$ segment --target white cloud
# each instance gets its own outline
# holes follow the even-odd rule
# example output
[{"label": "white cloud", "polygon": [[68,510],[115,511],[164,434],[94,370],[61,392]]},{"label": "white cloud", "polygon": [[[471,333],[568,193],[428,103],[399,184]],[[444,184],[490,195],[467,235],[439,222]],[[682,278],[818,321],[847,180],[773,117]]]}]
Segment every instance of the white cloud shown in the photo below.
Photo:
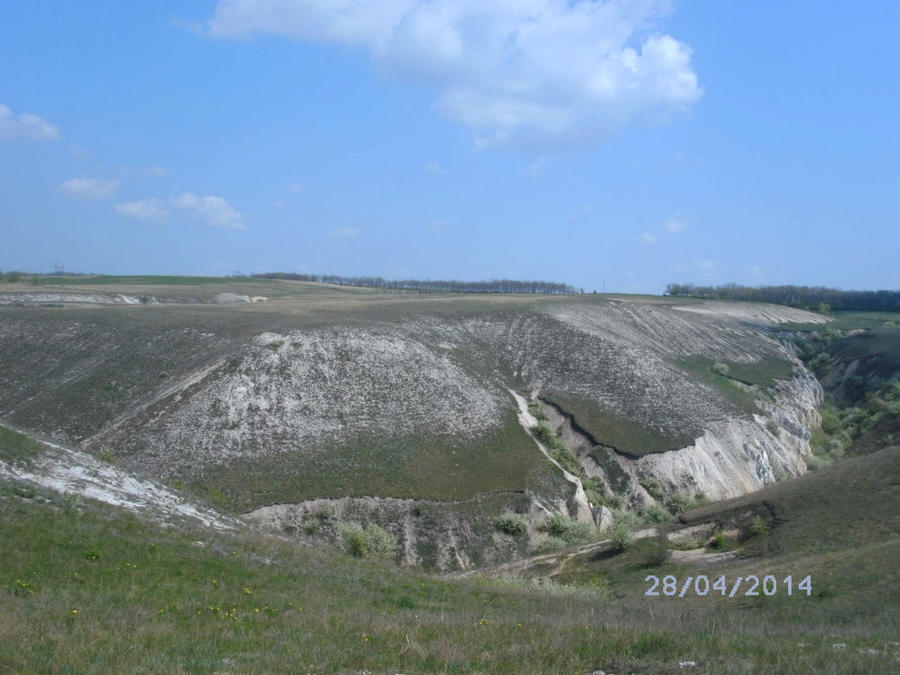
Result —
[{"label": "white cloud", "polygon": [[426,171],[431,174],[438,175],[443,174],[443,167],[438,161],[434,160],[428,160],[423,166]]},{"label": "white cloud", "polygon": [[221,197],[209,195],[205,196],[199,196],[190,192],[185,192],[180,196],[172,199],[170,203],[173,208],[183,211],[195,217],[208,226],[228,229],[241,230],[246,229],[243,214],[230,205],[228,201]]},{"label": "white cloud", "polygon": [[287,186],[288,191],[295,194],[299,194],[303,192],[304,188],[304,185],[300,183],[292,183]]},{"label": "white cloud", "polygon": [[120,181],[113,179],[85,178],[73,178],[63,182],[59,186],[59,190],[69,197],[75,199],[87,201],[92,201],[113,198]]},{"label": "white cloud", "polygon": [[330,236],[338,238],[350,238],[355,237],[360,234],[361,230],[358,228],[353,228],[342,227],[331,230],[329,233]]},{"label": "white cloud", "polygon": [[665,222],[664,229],[671,234],[676,234],[681,232],[688,228],[689,224],[683,220],[678,218],[671,218]]},{"label": "white cloud", "polygon": [[649,232],[642,232],[637,238],[637,242],[644,244],[655,244],[658,240],[657,236]]},{"label": "white cloud", "polygon": [[597,143],[635,122],[664,120],[672,114],[688,109],[703,93],[692,67],[690,47],[653,27],[669,11],[670,0],[500,0],[485,3],[479,0],[385,0],[376,3],[345,0],[220,0],[206,26],[208,35],[221,38],[241,38],[259,34],[275,34],[302,40],[345,45],[361,49],[388,72],[431,83],[437,90],[437,111],[472,128],[481,146],[512,146],[541,151],[554,151]]},{"label": "white cloud", "polygon": [[9,140],[20,139],[38,141],[48,141],[60,139],[60,133],[56,127],[39,116],[28,113],[22,113],[16,114],[7,106],[0,104],[0,140]]},{"label": "white cloud", "polygon": [[167,208],[157,199],[147,199],[134,202],[123,203],[115,205],[115,210],[120,214],[128,217],[137,219],[158,222],[163,222],[168,218],[169,212]]}]

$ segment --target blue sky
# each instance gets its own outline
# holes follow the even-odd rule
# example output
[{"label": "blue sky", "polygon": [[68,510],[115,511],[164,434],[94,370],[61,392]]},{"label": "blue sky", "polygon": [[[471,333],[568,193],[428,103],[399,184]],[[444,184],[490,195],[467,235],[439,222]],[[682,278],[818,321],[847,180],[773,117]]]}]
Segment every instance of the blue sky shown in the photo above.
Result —
[{"label": "blue sky", "polygon": [[900,2],[780,2],[498,0],[487,9],[473,0],[386,0],[376,3],[329,0],[246,0],[136,3],[36,1],[0,3],[0,268],[48,271],[59,261],[69,270],[114,273],[218,274],[287,271],[425,278],[542,278],[594,290],[660,293],[668,282],[829,285],[846,288],[900,288],[900,43]]}]

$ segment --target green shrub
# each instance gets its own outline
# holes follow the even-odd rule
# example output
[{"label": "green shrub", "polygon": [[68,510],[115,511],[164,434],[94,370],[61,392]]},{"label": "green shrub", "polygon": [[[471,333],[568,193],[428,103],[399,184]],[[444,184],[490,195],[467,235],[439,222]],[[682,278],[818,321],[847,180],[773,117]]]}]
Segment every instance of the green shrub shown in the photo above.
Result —
[{"label": "green shrub", "polygon": [[534,436],[540,443],[546,447],[550,455],[563,469],[576,476],[583,476],[583,471],[579,462],[562,440],[559,434],[553,432],[550,428],[543,424],[539,424],[531,429]]},{"label": "green shrub", "polygon": [[653,477],[642,477],[639,481],[640,485],[656,500],[661,500],[664,495],[662,490],[662,486],[659,481],[659,480]]},{"label": "green shrub", "polygon": [[559,538],[551,536],[543,541],[535,547],[535,552],[539,554],[553,553],[566,547],[567,543],[563,540]]},{"label": "green shrub", "polygon": [[657,524],[665,522],[672,518],[671,514],[658,504],[653,504],[643,512],[643,517],[646,522],[653,524]]},{"label": "green shrub", "polygon": [[505,534],[512,536],[519,536],[524,535],[527,531],[527,523],[522,515],[514,513],[505,513],[495,519],[494,523],[496,529]]},{"label": "green shrub", "polygon": [[636,513],[630,510],[618,508],[620,509],[612,509],[613,520],[615,525],[620,525],[629,530],[633,530],[642,525],[641,519],[639,517]]},{"label": "green shrub", "polygon": [[670,510],[673,514],[678,515],[708,503],[708,499],[705,494],[701,492],[697,492],[693,498],[683,493],[676,494],[671,500],[669,506]]},{"label": "green shrub", "polygon": [[613,528],[610,534],[610,539],[614,549],[618,551],[623,551],[629,548],[633,543],[631,533],[623,524],[616,524]]},{"label": "green shrub", "polygon": [[725,363],[719,362],[715,362],[711,367],[712,371],[724,377],[728,376],[730,370],[729,366]]},{"label": "green shrub", "polygon": [[539,402],[535,400],[528,402],[528,410],[533,417],[540,422],[543,421],[547,421],[548,419]]},{"label": "green shrub", "polygon": [[714,536],[709,545],[713,549],[720,551],[727,550],[731,545],[731,541],[721,532],[717,532]]},{"label": "green shrub", "polygon": [[587,543],[593,539],[593,529],[591,525],[579,522],[560,514],[555,514],[542,524],[541,529],[546,532],[552,537],[558,538],[562,540],[568,545],[574,545]]},{"label": "green shrub", "polygon": [[760,515],[756,515],[747,527],[748,531],[753,535],[768,535],[770,531],[769,527]]},{"label": "green shrub", "polygon": [[690,537],[686,536],[677,538],[670,543],[670,548],[683,551],[690,550],[695,550],[703,546],[703,541],[695,537]]},{"label": "green shrub", "polygon": [[390,559],[396,555],[397,547],[397,541],[395,537],[376,524],[369,524],[364,528],[357,523],[351,523],[341,524],[340,532],[347,552],[356,557]]},{"label": "green shrub", "polygon": [[110,465],[117,465],[118,459],[115,455],[109,448],[104,448],[100,450],[99,459],[103,462]]},{"label": "green shrub", "polygon": [[769,420],[765,425],[768,432],[776,438],[780,438],[781,430],[779,426],[773,421]]},{"label": "green shrub", "polygon": [[645,545],[645,549],[642,556],[644,565],[650,567],[655,567],[664,563],[669,558],[669,548],[668,541],[665,535],[661,535],[656,537]]},{"label": "green shrub", "polygon": [[371,524],[366,527],[366,532],[368,539],[370,553],[371,557],[387,559],[395,557],[397,550],[397,538],[376,524]]}]

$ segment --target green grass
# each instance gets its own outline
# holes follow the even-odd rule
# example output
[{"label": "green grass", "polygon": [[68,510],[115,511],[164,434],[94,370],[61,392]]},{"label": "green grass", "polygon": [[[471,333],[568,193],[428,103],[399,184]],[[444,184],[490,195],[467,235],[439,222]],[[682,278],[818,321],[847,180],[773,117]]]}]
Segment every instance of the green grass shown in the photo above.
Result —
[{"label": "green grass", "polygon": [[753,363],[741,363],[724,360],[717,361],[727,366],[727,375],[715,371],[716,360],[702,357],[692,357],[681,360],[676,364],[698,380],[713,387],[719,391],[739,410],[746,414],[752,414],[758,411],[755,401],[757,395],[740,385],[752,386],[764,389],[774,386],[776,380],[790,378],[793,365],[788,360],[770,356],[766,356]]},{"label": "green grass", "polygon": [[814,324],[788,323],[779,325],[779,329],[822,332],[830,330],[845,330],[870,329],[880,327],[887,323],[892,323],[900,325],[900,312],[871,312],[849,311],[837,311],[830,315],[831,321],[825,324]]},{"label": "green grass", "polygon": [[13,464],[28,465],[32,459],[43,452],[43,448],[39,443],[24,435],[11,430],[0,425],[0,461],[4,461]]},{"label": "green grass", "polygon": [[[738,527],[740,534],[736,541],[727,537],[725,550],[736,549],[741,556],[718,565],[703,567],[670,561],[659,563],[654,548],[659,544],[652,538],[635,541],[624,553],[606,549],[574,557],[554,579],[562,583],[577,584],[602,580],[622,602],[621,612],[638,612],[649,605],[636,600],[647,588],[646,575],[673,575],[682,580],[699,573],[735,580],[739,576],[775,574],[778,578],[812,576],[813,597],[789,597],[783,592],[771,597],[697,597],[689,592],[685,598],[659,598],[653,606],[676,607],[685,626],[697,625],[692,612],[701,612],[718,633],[726,633],[738,623],[747,631],[770,630],[801,643],[809,643],[811,633],[816,633],[832,644],[845,643],[851,651],[865,643],[883,651],[900,629],[900,580],[896,563],[900,556],[900,481],[900,448],[843,462],[796,480],[774,484],[757,493],[701,507],[682,515],[679,523],[663,526],[664,531],[687,525],[714,523],[723,531]],[[897,667],[872,663],[871,672]],[[804,650],[796,650],[798,658],[804,658]]]},{"label": "green grass", "polygon": [[666,434],[638,420],[627,419],[604,408],[596,403],[555,391],[543,393],[542,398],[572,415],[577,426],[588,433],[597,443],[629,456],[636,457],[683,447],[690,444],[695,437],[692,430],[686,429],[677,434]]},{"label": "green grass", "polygon": [[217,489],[229,496],[229,501],[218,505],[238,512],[273,503],[296,502],[315,497],[376,496],[446,500],[466,499],[482,493],[535,491],[540,494],[566,492],[566,483],[558,469],[549,464],[517,422],[514,411],[506,411],[502,426],[470,441],[438,436],[424,440],[419,437],[397,437],[359,436],[337,447],[307,448],[302,452],[287,451],[270,457],[239,459],[217,466],[215,473],[193,480],[192,487],[200,492]]},{"label": "green grass", "polygon": [[[663,672],[677,671],[679,662],[695,661],[702,672],[870,672],[887,669],[894,654],[885,651],[884,635],[894,635],[888,627],[866,636],[866,624],[825,634],[818,623],[802,620],[779,632],[759,623],[757,607],[727,606],[710,613],[711,604],[650,600],[638,593],[620,598],[601,583],[583,587],[476,579],[452,581],[250,533],[228,535],[183,527],[161,529],[114,508],[41,493],[25,499],[5,485],[0,490],[0,538],[18,543],[0,557],[0,669],[15,672],[333,672],[337,671],[418,672]],[[811,602],[782,610],[786,619],[801,618]],[[832,642],[848,642],[848,650],[834,651]],[[879,650],[875,656],[857,652],[861,647]]]}]

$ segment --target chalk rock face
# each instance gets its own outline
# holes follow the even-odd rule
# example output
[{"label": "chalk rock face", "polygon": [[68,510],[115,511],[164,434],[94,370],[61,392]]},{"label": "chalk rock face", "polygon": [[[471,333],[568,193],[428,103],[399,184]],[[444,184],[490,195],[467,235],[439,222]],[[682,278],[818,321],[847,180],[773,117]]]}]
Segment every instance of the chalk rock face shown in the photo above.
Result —
[{"label": "chalk rock face", "polygon": [[[792,378],[778,382],[773,389],[771,402],[763,399],[758,402],[765,412],[748,418],[734,418],[711,423],[694,443],[682,449],[644,456],[637,460],[618,457],[619,464],[638,483],[652,476],[666,495],[703,493],[708,499],[724,499],[755,491],[777,480],[801,475],[807,470],[804,458],[810,455],[810,428],[819,423],[818,407],[824,397],[821,385],[798,363]],[[647,503],[647,493],[633,484],[631,492],[633,502]]]},{"label": "chalk rock face", "polygon": [[605,506],[600,506],[593,509],[593,519],[598,531],[602,533],[608,532],[613,527],[614,521],[612,512]]},{"label": "chalk rock face", "polygon": [[242,295],[228,292],[224,292],[216,295],[214,299],[217,304],[226,304],[247,303],[251,302],[250,296]]},{"label": "chalk rock face", "polygon": [[471,437],[499,423],[499,407],[496,396],[447,357],[401,335],[335,329],[281,335],[269,332],[258,335],[235,367],[219,374],[213,381],[158,422],[162,426],[148,433],[147,442],[162,447],[182,447],[181,455],[166,458],[169,468],[181,461],[197,464],[217,463],[230,456],[262,455],[288,447],[313,449],[322,444],[352,437],[356,432],[398,437],[423,431],[450,436]]}]

